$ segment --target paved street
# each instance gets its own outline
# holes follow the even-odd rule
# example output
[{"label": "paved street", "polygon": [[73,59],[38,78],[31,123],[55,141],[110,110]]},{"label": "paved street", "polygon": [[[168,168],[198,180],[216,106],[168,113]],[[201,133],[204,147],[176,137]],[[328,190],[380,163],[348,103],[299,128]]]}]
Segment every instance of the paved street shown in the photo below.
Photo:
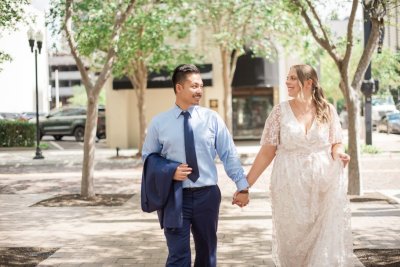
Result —
[{"label": "paved street", "polygon": [[[97,193],[127,193],[135,195],[121,207],[66,207],[60,208],[30,207],[37,202],[59,194],[80,193],[80,169],[83,151],[76,149],[51,149],[43,152],[45,160],[32,161],[34,150],[0,150],[0,247],[34,246],[59,248],[53,255],[38,266],[163,266],[167,255],[165,241],[157,220],[156,214],[143,213],[140,208],[140,189],[141,169],[140,160],[129,157],[135,154],[135,150],[120,150],[120,158],[115,158],[115,149],[98,148],[96,155],[95,187]],[[250,205],[242,209],[230,204],[234,186],[224,173],[222,164],[218,164],[219,182],[223,197],[220,216],[219,233],[218,266],[273,266],[271,255],[271,213],[268,189],[270,167],[252,189]],[[400,248],[400,205],[381,201],[351,202],[353,235],[355,248]],[[373,191],[400,202],[400,135],[374,134],[374,144],[381,149],[382,153],[375,155],[362,155],[363,177],[363,187],[366,193]],[[238,147],[247,171],[258,148],[257,144],[253,142],[240,142]],[[355,259],[356,266],[361,266]]]}]

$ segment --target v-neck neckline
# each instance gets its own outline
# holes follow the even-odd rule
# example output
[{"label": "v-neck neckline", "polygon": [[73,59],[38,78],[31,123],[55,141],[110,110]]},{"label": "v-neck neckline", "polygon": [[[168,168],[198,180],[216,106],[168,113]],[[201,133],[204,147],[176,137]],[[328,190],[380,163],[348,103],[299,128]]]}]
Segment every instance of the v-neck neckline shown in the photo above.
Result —
[{"label": "v-neck neckline", "polygon": [[291,106],[289,101],[287,101],[287,104],[291,114],[299,127],[303,130],[301,131],[306,135],[304,136],[308,136],[310,131],[311,131],[314,125],[315,121],[315,116],[313,117],[312,122],[309,128],[307,129],[306,125],[305,125],[299,121],[294,112]]}]

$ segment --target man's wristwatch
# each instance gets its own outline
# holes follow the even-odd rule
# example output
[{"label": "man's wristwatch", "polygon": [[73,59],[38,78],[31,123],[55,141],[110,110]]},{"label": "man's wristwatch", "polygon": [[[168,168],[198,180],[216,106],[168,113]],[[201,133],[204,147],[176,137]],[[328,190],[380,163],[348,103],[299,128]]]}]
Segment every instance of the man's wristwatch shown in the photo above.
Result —
[{"label": "man's wristwatch", "polygon": [[244,189],[240,191],[238,192],[244,194],[249,194],[249,189],[247,188],[248,189]]}]

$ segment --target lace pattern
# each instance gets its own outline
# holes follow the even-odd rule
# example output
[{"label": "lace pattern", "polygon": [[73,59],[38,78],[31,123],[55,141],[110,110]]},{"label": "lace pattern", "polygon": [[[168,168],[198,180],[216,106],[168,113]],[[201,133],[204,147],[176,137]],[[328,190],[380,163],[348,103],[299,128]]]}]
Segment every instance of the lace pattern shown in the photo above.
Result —
[{"label": "lace pattern", "polygon": [[341,143],[343,139],[342,134],[342,130],[341,126],[340,119],[334,106],[330,105],[331,117],[330,127],[329,134],[329,140],[331,144]]},{"label": "lace pattern", "polygon": [[270,185],[273,222],[273,245],[272,252],[274,261],[277,267],[319,267],[323,266],[338,267],[351,267],[353,258],[349,202],[347,198],[347,179],[341,162],[333,160],[330,151],[332,144],[342,141],[340,125],[335,119],[329,124],[313,124],[307,133],[295,117],[288,102],[284,102],[274,108],[267,120],[261,144],[278,144],[277,153],[274,162]]},{"label": "lace pattern", "polygon": [[274,107],[266,120],[265,124],[260,143],[262,145],[267,145],[265,144],[273,145],[277,146],[279,143],[280,125],[280,121],[281,111],[280,105],[279,105],[274,106]]}]

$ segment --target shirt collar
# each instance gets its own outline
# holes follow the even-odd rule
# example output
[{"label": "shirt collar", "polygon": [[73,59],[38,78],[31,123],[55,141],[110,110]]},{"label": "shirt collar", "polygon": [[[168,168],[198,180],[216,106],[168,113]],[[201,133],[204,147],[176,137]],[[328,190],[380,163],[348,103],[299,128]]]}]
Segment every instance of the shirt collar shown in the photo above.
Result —
[{"label": "shirt collar", "polygon": [[[173,110],[175,117],[178,118],[181,114],[183,110],[178,106],[175,103]],[[199,116],[199,113],[197,109],[198,109],[198,105],[193,105],[189,107],[187,111],[189,112],[191,117],[192,117],[193,112],[196,111]]]}]

